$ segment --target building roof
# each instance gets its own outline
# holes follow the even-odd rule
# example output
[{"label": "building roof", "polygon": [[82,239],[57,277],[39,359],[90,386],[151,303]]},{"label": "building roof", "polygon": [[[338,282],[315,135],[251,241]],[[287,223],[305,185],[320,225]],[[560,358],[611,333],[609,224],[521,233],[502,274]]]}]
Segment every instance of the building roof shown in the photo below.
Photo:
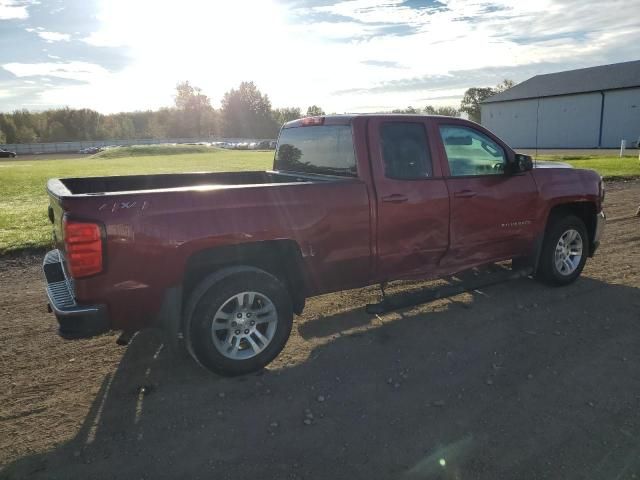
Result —
[{"label": "building roof", "polygon": [[563,95],[601,91],[625,88],[640,87],[640,60],[580,69],[535,76],[505,91],[487,98],[483,103],[493,103],[514,100]]}]

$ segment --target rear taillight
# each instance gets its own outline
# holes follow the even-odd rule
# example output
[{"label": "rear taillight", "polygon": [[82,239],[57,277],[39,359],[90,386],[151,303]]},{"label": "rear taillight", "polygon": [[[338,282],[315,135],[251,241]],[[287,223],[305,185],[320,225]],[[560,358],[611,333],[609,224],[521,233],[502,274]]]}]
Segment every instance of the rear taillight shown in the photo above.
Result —
[{"label": "rear taillight", "polygon": [[69,220],[64,218],[64,238],[67,266],[68,270],[73,278],[77,278],[84,277],[98,273],[102,271],[103,265],[102,238],[100,225],[94,223],[80,222]]}]

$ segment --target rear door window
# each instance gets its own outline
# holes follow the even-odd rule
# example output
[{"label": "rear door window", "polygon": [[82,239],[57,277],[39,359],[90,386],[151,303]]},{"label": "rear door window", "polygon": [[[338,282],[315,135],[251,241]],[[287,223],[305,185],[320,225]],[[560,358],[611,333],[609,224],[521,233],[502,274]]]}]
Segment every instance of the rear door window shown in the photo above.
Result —
[{"label": "rear door window", "polygon": [[425,129],[423,123],[409,122],[386,122],[381,125],[381,145],[385,168],[385,174],[387,178],[408,180],[429,178],[433,176],[432,162],[429,151]]},{"label": "rear door window", "polygon": [[275,156],[274,169],[285,171],[346,176],[356,176],[357,173],[351,126],[347,125],[323,125],[319,126],[306,126],[282,129]]}]

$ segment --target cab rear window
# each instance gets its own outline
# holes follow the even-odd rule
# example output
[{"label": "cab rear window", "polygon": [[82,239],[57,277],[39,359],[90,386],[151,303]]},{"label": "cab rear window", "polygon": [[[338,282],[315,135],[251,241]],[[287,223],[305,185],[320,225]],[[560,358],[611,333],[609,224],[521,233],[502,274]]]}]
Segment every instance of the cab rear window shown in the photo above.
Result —
[{"label": "cab rear window", "polygon": [[275,154],[274,169],[276,170],[318,174],[324,174],[346,176],[356,176],[357,172],[351,125],[322,125],[318,126],[305,126],[282,129]]}]

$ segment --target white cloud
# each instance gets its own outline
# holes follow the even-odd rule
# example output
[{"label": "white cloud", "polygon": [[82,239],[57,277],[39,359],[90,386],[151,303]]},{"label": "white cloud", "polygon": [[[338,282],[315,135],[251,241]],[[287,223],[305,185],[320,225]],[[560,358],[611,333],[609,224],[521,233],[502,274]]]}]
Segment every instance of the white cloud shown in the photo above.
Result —
[{"label": "white cloud", "polygon": [[98,80],[108,74],[107,70],[98,65],[85,62],[74,61],[70,62],[61,62],[55,63],[51,62],[37,63],[8,63],[1,66],[18,77],[45,76],[87,82]]},{"label": "white cloud", "polygon": [[88,36],[82,39],[85,43],[93,46],[104,47],[123,47],[127,45],[124,39],[106,32],[102,31],[97,32],[93,32]]},{"label": "white cloud", "polygon": [[46,31],[38,31],[37,33],[40,38],[44,39],[48,43],[52,43],[58,41],[70,41],[72,35],[63,33]]},{"label": "white cloud", "polygon": [[397,24],[420,25],[430,14],[429,10],[421,9],[423,10],[414,9],[404,5],[403,0],[348,0],[332,5],[326,6],[312,7],[310,10],[318,12],[323,12],[355,18],[364,23],[378,23]]},{"label": "white cloud", "polygon": [[[327,99],[329,110],[359,110],[369,105],[407,106],[432,99],[435,104],[456,104],[455,93],[461,96],[464,89],[435,87],[428,81],[411,81],[432,77],[451,77],[451,87],[458,86],[466,71],[477,73],[469,77],[467,87],[492,85],[502,80],[500,70],[514,72],[538,64],[542,73],[553,70],[635,59],[628,56],[632,50],[629,46],[640,44],[640,23],[637,16],[629,16],[626,9],[616,8],[616,1],[603,2],[567,0],[513,1],[444,0],[447,9],[410,9],[398,0],[347,0],[335,5],[311,8],[309,12],[323,13],[347,19],[342,26],[351,28],[353,38],[340,45],[337,82],[329,81],[323,85],[341,84],[333,91],[347,91],[339,96]],[[356,62],[363,59],[393,62],[406,66],[407,70],[385,69]],[[403,82],[413,88],[378,88],[395,82]],[[311,25],[312,35],[323,36],[323,26]],[[474,85],[483,69],[494,74],[482,76],[483,85]],[[378,30],[379,35],[361,37],[371,29]],[[627,44],[626,55],[618,46]],[[411,27],[404,31],[397,26]],[[640,2],[633,1],[639,8]]]},{"label": "white cloud", "polygon": [[49,31],[45,31],[43,27],[33,28],[29,27],[24,30],[31,33],[36,33],[39,37],[43,39],[48,43],[52,43],[58,41],[70,41],[72,35],[63,33]]},{"label": "white cloud", "polygon": [[29,14],[27,8],[30,3],[21,1],[13,0],[0,0],[0,20],[25,19],[29,17]]}]

